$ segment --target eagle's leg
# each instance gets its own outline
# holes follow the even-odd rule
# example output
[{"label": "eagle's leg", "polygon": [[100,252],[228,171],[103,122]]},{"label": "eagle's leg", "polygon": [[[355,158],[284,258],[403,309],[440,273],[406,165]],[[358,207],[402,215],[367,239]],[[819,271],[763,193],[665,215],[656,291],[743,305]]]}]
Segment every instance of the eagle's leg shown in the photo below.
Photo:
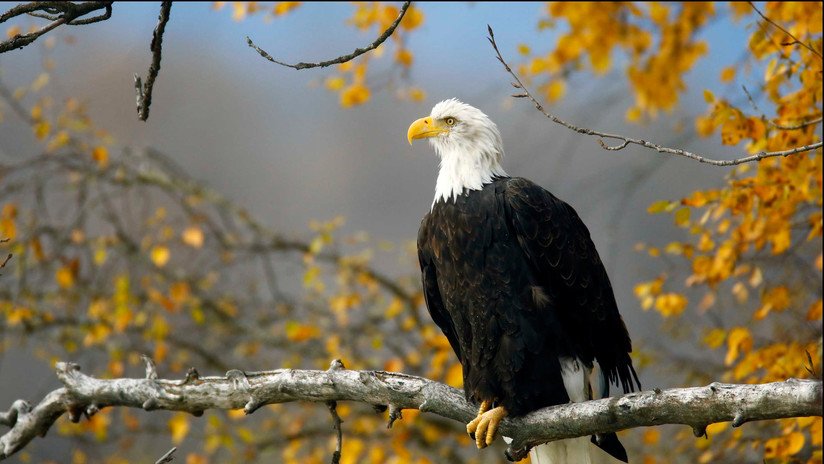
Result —
[{"label": "eagle's leg", "polygon": [[478,416],[467,425],[467,432],[475,437],[477,448],[482,449],[488,446],[494,441],[500,421],[507,416],[507,411],[501,406],[491,409],[492,401],[483,401],[479,410]]}]

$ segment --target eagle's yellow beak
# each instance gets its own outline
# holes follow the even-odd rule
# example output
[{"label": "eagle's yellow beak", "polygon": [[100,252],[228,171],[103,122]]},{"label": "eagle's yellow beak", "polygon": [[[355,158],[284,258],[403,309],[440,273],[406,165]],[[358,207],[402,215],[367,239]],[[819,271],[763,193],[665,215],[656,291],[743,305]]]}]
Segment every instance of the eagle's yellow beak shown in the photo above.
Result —
[{"label": "eagle's yellow beak", "polygon": [[408,142],[412,145],[412,140],[417,139],[434,137],[449,131],[448,127],[435,121],[430,117],[424,117],[413,122],[410,126],[407,134]]}]

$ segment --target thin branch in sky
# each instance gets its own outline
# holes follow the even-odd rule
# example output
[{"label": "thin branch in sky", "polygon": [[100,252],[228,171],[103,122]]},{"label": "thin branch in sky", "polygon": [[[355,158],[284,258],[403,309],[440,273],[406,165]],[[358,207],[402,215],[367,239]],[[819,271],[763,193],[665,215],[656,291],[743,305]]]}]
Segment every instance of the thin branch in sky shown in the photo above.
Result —
[{"label": "thin branch in sky", "polygon": [[154,31],[150,48],[152,52],[152,59],[145,85],[143,85],[140,77],[135,73],[135,83],[137,112],[140,120],[147,121],[149,114],[149,110],[152,100],[153,87],[161,66],[162,43],[164,31],[169,20],[172,1],[164,1],[162,3],[157,25]]},{"label": "thin branch in sky", "polygon": [[391,36],[403,18],[412,1],[405,1],[397,18],[377,39],[367,46],[363,48],[357,48],[352,53],[328,60],[317,63],[312,63],[302,62],[295,64],[290,64],[276,60],[267,52],[259,47],[247,36],[247,44],[256,51],[263,57],[272,62],[283,66],[292,68],[297,70],[321,67],[321,68],[350,61],[363,54],[375,49],[379,46]]},{"label": "thin branch in sky", "polygon": [[[41,2],[33,2],[17,5],[0,15],[0,23],[21,15],[27,15],[50,20],[52,22],[35,31],[25,34],[17,34],[0,43],[0,53],[24,47],[34,42],[41,36],[62,25],[84,25],[106,20],[111,17],[113,1],[97,2],[71,2],[43,1]],[[101,15],[83,19],[79,18],[99,9],[106,9]]]},{"label": "thin branch in sky", "polygon": [[[495,41],[493,30],[488,26],[489,40],[497,55],[497,59],[501,62],[506,70],[514,79],[513,86],[523,91],[512,96],[516,98],[527,98],[532,101],[537,110],[549,119],[558,124],[581,134],[599,137],[599,143],[603,149],[613,151],[624,149],[630,144],[637,145],[654,150],[660,153],[669,154],[685,157],[699,162],[717,166],[733,166],[772,157],[787,156],[819,149],[824,145],[824,143],[820,142],[793,148],[787,150],[768,152],[762,151],[755,154],[729,160],[723,160],[713,159],[705,155],[699,154],[676,148],[667,147],[644,140],[621,135],[602,132],[572,124],[546,111],[544,107],[532,94],[504,59]],[[611,146],[605,143],[603,139],[607,139],[620,141],[619,145]]]}]

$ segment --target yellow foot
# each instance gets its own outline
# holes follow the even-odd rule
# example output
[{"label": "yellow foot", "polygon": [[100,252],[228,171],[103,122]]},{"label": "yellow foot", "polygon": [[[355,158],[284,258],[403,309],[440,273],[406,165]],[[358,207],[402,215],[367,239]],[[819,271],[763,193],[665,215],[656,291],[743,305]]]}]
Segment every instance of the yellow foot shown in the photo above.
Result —
[{"label": "yellow foot", "polygon": [[507,416],[506,410],[500,406],[490,410],[491,402],[484,401],[481,405],[478,416],[467,425],[467,432],[475,437],[477,448],[482,449],[488,446],[494,441],[500,421]]},{"label": "yellow foot", "polygon": [[475,437],[475,432],[483,414],[490,409],[492,405],[492,401],[484,400],[481,404],[478,413],[477,417],[467,424],[466,428],[467,432],[472,438],[474,441]]}]

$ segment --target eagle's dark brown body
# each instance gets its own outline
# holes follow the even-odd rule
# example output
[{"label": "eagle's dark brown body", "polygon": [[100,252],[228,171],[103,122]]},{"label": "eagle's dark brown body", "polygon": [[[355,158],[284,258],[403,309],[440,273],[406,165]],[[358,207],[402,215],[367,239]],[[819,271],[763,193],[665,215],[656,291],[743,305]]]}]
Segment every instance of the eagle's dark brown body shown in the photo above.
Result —
[{"label": "eagle's dark brown body", "polygon": [[625,392],[632,390],[637,380],[629,355],[632,343],[619,313],[610,282],[587,229],[572,207],[526,179],[499,177],[479,190],[466,190],[455,199],[437,201],[421,223],[418,238],[418,248],[426,303],[435,322],[444,332],[463,366],[464,386],[467,398],[476,401],[493,400],[513,415],[522,415],[532,410],[570,401],[562,377],[559,358],[576,358],[589,368],[596,359],[607,379],[621,386]]}]

